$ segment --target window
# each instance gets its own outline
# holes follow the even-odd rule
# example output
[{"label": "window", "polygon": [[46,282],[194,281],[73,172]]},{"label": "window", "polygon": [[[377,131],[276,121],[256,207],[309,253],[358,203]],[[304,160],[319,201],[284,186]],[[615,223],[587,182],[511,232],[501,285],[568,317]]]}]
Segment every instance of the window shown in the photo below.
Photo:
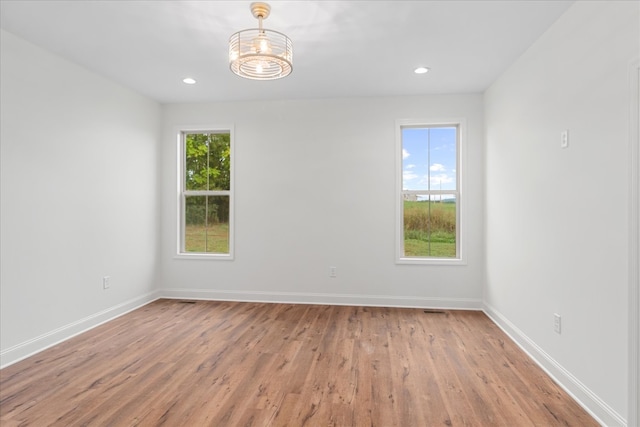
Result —
[{"label": "window", "polygon": [[232,258],[233,227],[232,136],[229,130],[224,131],[192,131],[180,133],[180,194],[179,253],[212,257]]},{"label": "window", "polygon": [[397,126],[398,165],[399,163],[397,207],[398,205],[398,229],[397,258],[399,263],[458,263],[462,262],[461,251],[461,229],[460,156],[461,126],[460,121],[449,123],[399,122]]}]

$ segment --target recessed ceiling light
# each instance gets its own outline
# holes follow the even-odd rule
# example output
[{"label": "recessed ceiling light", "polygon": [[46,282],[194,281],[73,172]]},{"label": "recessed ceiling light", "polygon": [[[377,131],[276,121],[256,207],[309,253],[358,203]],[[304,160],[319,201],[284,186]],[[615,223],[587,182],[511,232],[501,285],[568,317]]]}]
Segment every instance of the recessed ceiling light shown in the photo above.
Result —
[{"label": "recessed ceiling light", "polygon": [[184,78],[183,81],[186,85],[187,84],[191,85],[196,83],[196,80],[192,78],[188,77],[186,78]]},{"label": "recessed ceiling light", "polygon": [[414,73],[419,74],[424,74],[428,72],[429,70],[429,68],[425,67],[419,67],[414,70]]}]

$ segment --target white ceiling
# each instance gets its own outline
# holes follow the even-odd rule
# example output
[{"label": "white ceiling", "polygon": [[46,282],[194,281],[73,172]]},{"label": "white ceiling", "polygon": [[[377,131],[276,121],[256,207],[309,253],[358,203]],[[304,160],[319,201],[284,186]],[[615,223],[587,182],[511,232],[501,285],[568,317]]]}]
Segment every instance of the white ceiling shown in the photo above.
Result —
[{"label": "white ceiling", "polygon": [[[294,70],[290,76],[276,81],[259,82],[242,79],[231,73],[228,66],[228,37],[237,30],[257,27],[247,1],[58,1],[0,0],[0,22],[3,29],[162,103],[307,98],[346,97],[482,92],[574,2],[556,0],[450,1],[271,1],[271,15],[264,23],[265,28],[284,32],[292,39],[294,47]],[[412,70],[418,66],[430,66],[431,72],[417,76]],[[198,84],[190,86],[181,82],[187,76],[195,78]]]}]

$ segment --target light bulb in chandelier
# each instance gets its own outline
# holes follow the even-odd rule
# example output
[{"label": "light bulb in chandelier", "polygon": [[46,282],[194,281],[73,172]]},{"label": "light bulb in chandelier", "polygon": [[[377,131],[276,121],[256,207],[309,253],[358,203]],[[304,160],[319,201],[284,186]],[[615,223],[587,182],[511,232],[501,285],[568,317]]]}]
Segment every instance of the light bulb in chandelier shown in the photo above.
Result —
[{"label": "light bulb in chandelier", "polygon": [[262,33],[256,37],[253,42],[255,53],[260,54],[271,54],[272,50],[270,41],[269,40],[264,33]]}]

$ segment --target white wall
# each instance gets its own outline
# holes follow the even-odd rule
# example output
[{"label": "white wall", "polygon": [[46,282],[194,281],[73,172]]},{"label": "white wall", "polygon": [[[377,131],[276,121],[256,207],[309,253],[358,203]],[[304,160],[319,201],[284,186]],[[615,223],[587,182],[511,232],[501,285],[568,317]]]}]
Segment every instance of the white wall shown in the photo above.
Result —
[{"label": "white wall", "polygon": [[[161,108],[148,100],[2,31],[1,36],[1,207],[0,358],[3,365],[153,298],[157,289],[166,296],[313,302],[479,308],[484,294],[486,311],[606,424],[623,424],[627,409],[627,322],[628,64],[639,53],[637,2],[577,2],[561,19],[484,94],[383,98],[170,105]],[[468,143],[465,194],[468,211],[467,266],[395,265],[395,119],[466,118]],[[176,131],[180,125],[234,125],[236,141],[236,251],[235,261],[176,260]],[[562,335],[553,333],[553,312],[563,315]],[[559,149],[560,131],[570,131],[570,149]],[[101,278],[110,275],[113,288],[103,291]],[[338,278],[328,278],[328,266],[338,267]]]},{"label": "white wall", "polygon": [[[1,236],[1,364],[5,365],[144,301],[153,289],[158,245],[158,216],[157,173],[160,106],[146,99],[3,31],[1,35]],[[111,276],[111,290],[102,290],[102,278],[105,274]]]},{"label": "white wall", "polygon": [[[346,99],[264,102],[248,102],[165,106],[162,171],[162,229],[161,277],[165,295],[281,301],[457,307],[480,307],[484,269],[483,246],[482,95],[476,94],[421,97]],[[466,199],[468,210],[468,266],[420,266],[395,264],[395,119],[414,119],[465,118],[467,122],[468,150]],[[173,259],[176,252],[176,130],[179,125],[232,124],[235,130],[236,238],[235,261],[212,261]],[[337,278],[328,278],[329,266],[337,266]]]},{"label": "white wall", "polygon": [[[486,165],[486,232],[487,282],[484,296],[488,312],[607,425],[623,424],[627,413],[628,223],[629,63],[639,55],[639,2],[577,2],[485,93]],[[558,336],[553,329],[553,312],[562,315],[562,333]],[[569,129],[569,149],[560,149],[560,136],[563,129]]]}]

